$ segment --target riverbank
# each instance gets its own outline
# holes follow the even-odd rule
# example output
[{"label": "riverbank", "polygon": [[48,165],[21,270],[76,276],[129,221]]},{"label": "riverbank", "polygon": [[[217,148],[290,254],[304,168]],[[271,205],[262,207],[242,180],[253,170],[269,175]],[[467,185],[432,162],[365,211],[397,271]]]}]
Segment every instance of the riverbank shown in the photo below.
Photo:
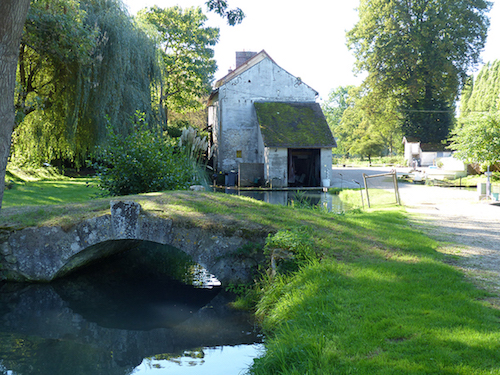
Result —
[{"label": "riverbank", "polygon": [[251,374],[324,374],[328,373],[383,374],[427,374],[431,373],[476,374],[498,374],[500,361],[499,311],[488,300],[494,295],[475,287],[460,269],[453,267],[458,261],[458,255],[443,254],[441,244],[427,237],[419,227],[411,225],[407,214],[399,210],[365,212],[360,215],[348,215],[337,221],[336,225],[345,226],[358,233],[348,252],[339,252],[336,248],[347,248],[341,234],[322,259],[305,266],[297,274],[281,278],[265,288],[257,311],[268,331],[267,354],[256,362]]},{"label": "riverbank", "polygon": [[[251,371],[255,374],[300,374],[351,373],[361,374],[432,373],[484,374],[500,373],[500,314],[488,301],[494,295],[476,287],[456,265],[458,254],[443,254],[441,243],[432,239],[412,221],[405,209],[395,207],[335,215],[319,209],[273,205],[240,196],[202,192],[165,192],[129,197],[157,216],[181,218],[186,227],[201,225],[234,231],[248,231],[249,244],[257,231],[267,233],[273,245],[263,248],[263,244],[254,244],[241,250],[241,256],[254,257],[256,252],[265,252],[268,258],[262,265],[263,276],[273,274],[269,256],[281,254],[282,265],[287,265],[287,259],[297,260],[280,269],[273,277],[266,276],[258,283],[257,314],[267,332],[266,355],[258,360]],[[50,224],[63,221],[70,227],[77,216],[100,215],[110,201],[102,200],[77,205],[24,207],[21,213],[12,208],[1,210],[0,227],[16,228],[27,224],[23,217],[30,216],[29,225]]]}]

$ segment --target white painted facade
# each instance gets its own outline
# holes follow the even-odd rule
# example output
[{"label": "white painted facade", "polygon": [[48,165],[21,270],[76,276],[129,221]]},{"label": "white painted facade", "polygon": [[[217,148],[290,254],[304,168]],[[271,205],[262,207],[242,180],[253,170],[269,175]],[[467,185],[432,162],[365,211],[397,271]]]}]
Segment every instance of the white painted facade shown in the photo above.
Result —
[{"label": "white painted facade", "polygon": [[418,161],[419,166],[425,167],[432,166],[436,166],[438,161],[442,158],[449,158],[453,155],[451,151],[423,151],[422,149],[421,142],[410,142],[404,136],[403,140],[404,146],[404,157],[406,162],[408,166],[414,166],[414,160]]}]

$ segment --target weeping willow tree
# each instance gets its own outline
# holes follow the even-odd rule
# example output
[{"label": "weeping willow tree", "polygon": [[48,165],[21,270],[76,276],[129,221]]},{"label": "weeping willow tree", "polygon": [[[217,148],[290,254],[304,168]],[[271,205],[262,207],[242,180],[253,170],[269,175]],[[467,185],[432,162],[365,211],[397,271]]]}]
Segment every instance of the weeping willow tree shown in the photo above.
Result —
[{"label": "weeping willow tree", "polygon": [[99,31],[95,28],[89,28],[84,24],[85,14],[76,1],[59,1],[39,0],[32,2],[25,25],[20,47],[17,81],[16,114],[16,126],[13,136],[13,147],[10,155],[19,162],[39,163],[59,158],[69,158],[74,152],[70,144],[74,139],[75,134],[70,134],[70,128],[77,118],[79,93],[83,92],[85,85],[84,71],[92,62],[91,54]]},{"label": "weeping willow tree", "polygon": [[33,0],[22,39],[17,77],[16,123],[11,154],[11,162],[37,164],[57,161],[70,162],[79,167],[95,146],[103,142],[107,134],[106,125],[110,124],[119,134],[128,134],[131,130],[131,118],[137,110],[145,113],[150,123],[154,124],[155,114],[151,105],[151,85],[157,77],[155,46],[125,11],[120,0]]},{"label": "weeping willow tree", "polygon": [[102,141],[107,133],[106,127],[107,117],[112,127],[120,134],[130,134],[131,119],[137,111],[146,114],[145,121],[154,125],[158,114],[152,109],[151,87],[160,77],[156,59],[156,47],[154,43],[148,36],[130,17],[123,9],[121,1],[113,0],[92,0],[81,3],[87,5],[88,19],[89,24],[99,24],[100,34],[91,69],[91,80],[93,87],[90,93],[85,117],[93,124],[97,124],[96,131],[98,141]]}]

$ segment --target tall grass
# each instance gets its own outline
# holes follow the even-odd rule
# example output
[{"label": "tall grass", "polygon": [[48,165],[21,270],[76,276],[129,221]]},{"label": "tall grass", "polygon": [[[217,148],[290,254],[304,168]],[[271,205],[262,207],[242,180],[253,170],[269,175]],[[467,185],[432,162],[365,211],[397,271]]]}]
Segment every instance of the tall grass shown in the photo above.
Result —
[{"label": "tall grass", "polygon": [[404,214],[396,209],[339,217],[334,225],[336,232],[322,234],[328,244],[322,258],[304,265],[297,273],[268,280],[263,289],[257,312],[267,333],[266,354],[256,361],[251,370],[253,374],[500,374],[500,313],[481,302],[488,294],[476,288],[466,280],[462,272],[446,264],[444,255],[438,253],[439,244],[410,228]]}]

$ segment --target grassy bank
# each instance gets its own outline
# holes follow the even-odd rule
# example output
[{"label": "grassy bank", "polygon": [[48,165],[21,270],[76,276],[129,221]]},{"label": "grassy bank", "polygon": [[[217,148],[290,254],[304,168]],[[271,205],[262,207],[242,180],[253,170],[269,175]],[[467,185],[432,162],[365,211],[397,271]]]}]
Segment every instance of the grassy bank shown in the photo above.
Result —
[{"label": "grassy bank", "polygon": [[500,373],[500,314],[487,303],[487,293],[476,288],[465,279],[463,273],[446,263],[457,260],[439,253],[439,244],[427,238],[418,231],[409,227],[405,212],[391,210],[343,216],[329,224],[321,236],[327,244],[321,260],[308,263],[296,274],[278,277],[264,287],[257,311],[268,334],[266,355],[255,362],[252,374],[496,374]]},{"label": "grassy bank", "polygon": [[[237,231],[252,240],[269,233],[266,247],[257,249],[266,253],[268,261],[262,265],[262,278],[253,292],[256,313],[266,332],[266,354],[256,362],[250,371],[255,374],[500,374],[500,313],[488,304],[489,293],[475,287],[454,264],[459,264],[460,257],[440,254],[440,244],[430,239],[410,223],[403,208],[388,208],[336,215],[317,209],[273,205],[240,196],[210,193],[167,192],[125,197],[139,202],[148,212],[185,221],[186,225],[208,226],[231,234]],[[1,211],[0,226],[13,228],[31,225],[64,223],[69,226],[84,216],[105,214],[109,208],[108,200],[90,200],[86,203],[45,206],[13,206]],[[276,257],[274,270],[268,258],[272,256]]]}]

